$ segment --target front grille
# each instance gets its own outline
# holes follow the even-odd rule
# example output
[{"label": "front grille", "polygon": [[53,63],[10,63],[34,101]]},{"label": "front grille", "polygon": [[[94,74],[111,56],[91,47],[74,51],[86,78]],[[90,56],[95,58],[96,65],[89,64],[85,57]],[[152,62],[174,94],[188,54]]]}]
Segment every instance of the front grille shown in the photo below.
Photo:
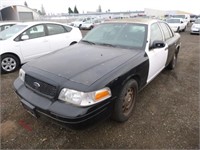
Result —
[{"label": "front grille", "polygon": [[27,87],[35,92],[39,93],[40,94],[48,97],[51,98],[55,97],[57,89],[56,90],[56,86],[50,84],[35,78],[31,76],[26,74],[25,77],[25,84]]}]

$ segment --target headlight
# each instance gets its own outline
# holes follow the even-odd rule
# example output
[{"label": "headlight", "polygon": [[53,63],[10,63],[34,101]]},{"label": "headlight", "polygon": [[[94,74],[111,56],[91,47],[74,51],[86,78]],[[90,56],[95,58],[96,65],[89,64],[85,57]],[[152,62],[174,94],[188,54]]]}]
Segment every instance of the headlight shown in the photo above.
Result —
[{"label": "headlight", "polygon": [[19,73],[19,77],[23,82],[25,78],[25,71],[22,69],[20,69]]},{"label": "headlight", "polygon": [[74,104],[80,106],[87,106],[92,105],[96,103],[100,102],[107,99],[111,97],[111,91],[108,87],[104,88],[100,90],[92,92],[86,93],[69,89],[65,88],[62,89],[60,93],[58,98],[63,101]]}]

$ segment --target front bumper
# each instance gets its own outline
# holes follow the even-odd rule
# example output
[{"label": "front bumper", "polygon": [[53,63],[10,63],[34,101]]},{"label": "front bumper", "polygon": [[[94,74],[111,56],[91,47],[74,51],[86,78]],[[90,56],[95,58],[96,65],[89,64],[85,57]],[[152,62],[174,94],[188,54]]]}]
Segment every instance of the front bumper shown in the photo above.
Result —
[{"label": "front bumper", "polygon": [[81,107],[75,106],[71,104],[68,104],[59,100],[51,99],[49,99],[34,92],[25,86],[23,82],[18,78],[17,78],[14,83],[14,89],[21,99],[21,102],[24,107],[27,110],[32,114],[37,117],[44,116],[52,119],[60,123],[73,128],[81,128],[89,125],[100,120],[101,120],[105,119],[111,115],[112,107],[112,106],[114,99],[109,99],[91,106],[85,107]]},{"label": "front bumper", "polygon": [[196,28],[192,28],[190,32],[192,34],[200,34],[200,29]]}]

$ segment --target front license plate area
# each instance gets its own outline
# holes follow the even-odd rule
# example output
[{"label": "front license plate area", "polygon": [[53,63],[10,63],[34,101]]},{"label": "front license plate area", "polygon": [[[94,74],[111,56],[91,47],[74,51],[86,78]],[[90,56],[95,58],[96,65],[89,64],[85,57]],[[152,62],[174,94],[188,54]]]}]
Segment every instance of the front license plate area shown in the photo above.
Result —
[{"label": "front license plate area", "polygon": [[33,117],[38,118],[37,112],[35,110],[35,106],[34,106],[22,99],[21,102],[22,105],[28,113],[32,115]]}]

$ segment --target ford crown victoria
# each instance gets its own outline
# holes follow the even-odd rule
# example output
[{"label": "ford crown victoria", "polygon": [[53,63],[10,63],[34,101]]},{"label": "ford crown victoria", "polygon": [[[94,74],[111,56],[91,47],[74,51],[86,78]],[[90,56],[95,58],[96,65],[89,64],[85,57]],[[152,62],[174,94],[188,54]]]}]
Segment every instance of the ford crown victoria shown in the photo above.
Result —
[{"label": "ford crown victoria", "polygon": [[42,116],[48,117],[72,127],[81,127],[91,123],[111,116],[115,120],[121,122],[128,120],[131,115],[134,108],[138,92],[152,80],[165,68],[173,69],[175,68],[180,48],[180,37],[179,33],[174,33],[166,22],[154,20],[139,19],[137,20],[126,20],[106,22],[98,26],[92,30],[77,44],[30,62],[24,65],[19,72],[19,76],[14,83],[14,89],[19,96],[22,105],[33,115],[37,117]]}]

